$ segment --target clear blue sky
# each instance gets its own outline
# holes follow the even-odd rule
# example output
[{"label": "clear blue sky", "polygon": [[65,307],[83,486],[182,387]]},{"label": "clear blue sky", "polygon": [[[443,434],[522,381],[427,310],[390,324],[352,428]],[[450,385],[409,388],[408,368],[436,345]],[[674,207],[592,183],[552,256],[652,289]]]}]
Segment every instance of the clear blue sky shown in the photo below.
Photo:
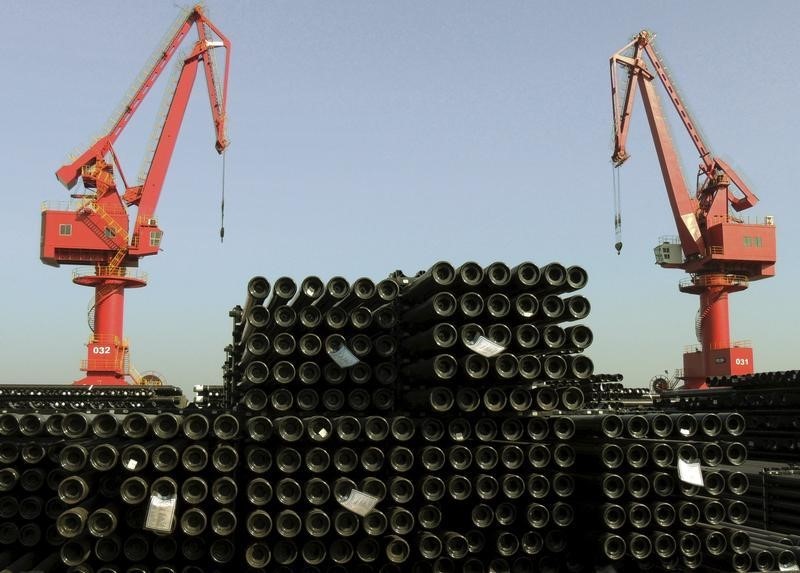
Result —
[{"label": "clear blue sky", "polygon": [[[692,344],[697,298],[677,292],[682,273],[655,267],[651,250],[659,236],[675,232],[643,109],[638,105],[628,146],[633,156],[622,172],[624,251],[618,258],[614,250],[608,57],[644,27],[658,33],[657,45],[713,151],[735,165],[761,200],[753,215],[774,215],[778,226],[779,275],[731,298],[733,338],[753,340],[757,370],[797,369],[798,283],[800,268],[796,167],[800,158],[798,2],[373,2],[227,2],[209,1],[210,17],[233,42],[229,105],[231,147],[227,156],[225,244],[218,241],[221,162],[214,151],[208,102],[199,76],[159,207],[164,252],[141,263],[150,276],[150,286],[127,294],[126,330],[137,369],[163,372],[169,382],[184,387],[217,383],[231,329],[227,310],[244,299],[246,281],[254,275],[382,277],[396,268],[410,273],[444,258],[458,264],[466,260],[579,264],[587,267],[595,343],[589,353],[601,372],[623,372],[629,385],[644,385],[655,373],[680,366],[683,345]],[[3,287],[0,356],[3,382],[64,383],[77,379],[88,333],[85,315],[91,291],[71,284],[71,267],[51,268],[38,262],[41,201],[68,198],[53,172],[98,133],[179,10],[172,2],[0,2],[5,50],[0,106],[3,114],[0,155],[5,202],[0,271]],[[119,144],[128,177],[136,174],[161,96],[160,83]],[[691,180],[697,163],[694,152],[681,132],[677,136]]]}]

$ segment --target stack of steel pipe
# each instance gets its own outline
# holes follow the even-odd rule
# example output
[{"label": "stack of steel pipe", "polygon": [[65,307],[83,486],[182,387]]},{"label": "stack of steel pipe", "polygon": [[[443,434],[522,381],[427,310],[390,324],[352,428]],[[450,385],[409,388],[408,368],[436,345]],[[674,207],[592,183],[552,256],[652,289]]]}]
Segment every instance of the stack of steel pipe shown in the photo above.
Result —
[{"label": "stack of steel pipe", "polygon": [[656,400],[656,406],[669,411],[692,412],[700,410],[723,410],[740,412],[744,417],[745,427],[740,439],[748,448],[750,458],[765,461],[765,466],[780,462],[795,463],[800,460],[800,442],[796,436],[800,427],[800,385],[796,383],[800,378],[800,370],[762,373],[744,376],[709,378],[709,390],[663,392]]},{"label": "stack of steel pipe", "polygon": [[55,519],[62,509],[58,496],[58,489],[61,480],[66,474],[60,469],[58,458],[61,443],[60,430],[63,414],[41,415],[31,412],[0,413],[0,571],[24,571],[39,569],[46,572],[60,570],[55,568],[60,562],[58,552],[59,536],[55,528]]},{"label": "stack of steel pipe", "polygon": [[[239,422],[232,414],[189,410],[155,413],[72,412],[64,414],[2,414],[0,421],[4,438],[0,447],[0,545],[18,544],[36,556],[32,564],[1,571],[57,571],[124,571],[195,572],[222,569],[236,561],[236,544],[239,448]],[[11,431],[12,419],[16,419],[17,431]]]},{"label": "stack of steel pipe", "polygon": [[133,408],[145,410],[156,408],[177,408],[187,405],[182,391],[179,387],[166,385],[154,386],[110,386],[100,387],[90,386],[6,384],[0,386],[0,410],[19,411],[40,411]]},{"label": "stack of steel pipe", "polygon": [[219,385],[195,385],[193,389],[194,393],[193,403],[198,407],[202,408],[221,409],[228,408],[229,397],[227,391],[227,387],[221,384]]},{"label": "stack of steel pipe", "polygon": [[734,486],[739,492],[738,500],[746,506],[746,510],[741,508],[746,519],[743,523],[751,527],[772,531],[784,535],[796,533],[800,527],[800,516],[794,512],[800,509],[800,466],[794,465],[775,467],[764,467],[763,462],[750,462],[736,469],[740,470],[734,475],[726,467],[721,470],[725,478],[734,481]]},{"label": "stack of steel pipe", "polygon": [[658,407],[685,411],[694,410],[705,410],[712,404],[718,409],[779,415],[795,416],[800,407],[800,371],[765,372],[750,375],[717,377],[708,378],[708,389],[687,391],[685,390],[666,392],[659,395],[655,402]]},{"label": "stack of steel pipe", "polygon": [[589,315],[589,301],[575,292],[587,282],[580,267],[464,263],[457,268],[442,261],[411,278],[398,271],[381,281],[307,278],[303,280],[252,278],[243,304],[232,309],[232,343],[225,348],[222,384],[197,386],[195,401],[187,407],[171,387],[92,390],[50,387],[0,389],[0,571],[195,572],[199,571],[358,572],[534,571],[655,570],[750,571],[791,570],[798,554],[794,508],[800,498],[797,467],[763,467],[790,459],[797,392],[794,373],[714,380],[709,392],[664,393],[654,402],[646,390],[623,387],[620,374],[596,374],[585,352],[594,335],[581,321]]},{"label": "stack of steel pipe", "polygon": [[576,457],[570,441],[570,413],[585,407],[582,384],[593,380],[593,362],[582,353],[592,342],[592,331],[583,324],[571,324],[588,316],[590,304],[582,295],[571,294],[587,283],[584,270],[555,263],[540,268],[528,261],[512,268],[498,262],[483,268],[471,262],[456,268],[440,262],[402,289],[398,302],[400,356],[399,407],[423,420],[421,450],[422,492],[434,491],[429,504],[448,519],[437,528],[455,539],[465,539],[463,552],[443,551],[429,555],[446,561],[432,568],[461,567],[466,571],[501,570],[555,570],[579,562],[574,536],[576,515],[575,482],[570,473]]},{"label": "stack of steel pipe", "polygon": [[667,414],[662,412],[630,410],[626,413],[583,414],[571,417],[576,429],[573,444],[579,457],[576,463],[581,472],[573,476],[584,499],[581,517],[586,519],[592,538],[602,540],[602,555],[610,561],[622,564],[625,570],[661,568],[669,570],[711,569],[739,570],[749,562],[747,535],[741,528],[748,518],[748,507],[741,498],[747,491],[747,475],[738,469],[746,460],[747,450],[737,439],[743,429],[743,418],[738,414]]},{"label": "stack of steel pipe", "polygon": [[[247,430],[244,441],[247,535],[246,559],[249,566],[318,566],[321,562],[405,570],[410,567],[480,571],[491,563],[492,569],[556,567],[568,560],[568,532],[575,512],[570,500],[573,484],[563,471],[574,462],[574,453],[561,432],[568,419],[560,414],[584,407],[582,384],[620,379],[594,377],[592,361],[581,352],[593,341],[589,327],[573,323],[588,316],[590,305],[583,296],[571,294],[586,284],[586,273],[579,267],[492,264],[485,268],[470,262],[456,268],[442,261],[413,278],[398,273],[381,281],[306,278],[299,287],[289,278],[279,278],[271,292],[267,280],[256,276],[250,283],[245,304],[232,310],[234,342],[226,349],[225,378],[233,404]],[[555,485],[551,493],[549,471],[556,470]]]},{"label": "stack of steel pipe", "polygon": [[[721,429],[719,437],[697,452],[706,456],[701,461],[716,493],[707,495],[724,505],[728,520],[719,524],[707,523],[700,525],[726,532],[736,532],[739,541],[749,536],[751,542],[737,553],[735,561],[720,563],[718,558],[709,560],[708,565],[713,570],[727,571],[772,570],[791,570],[800,552],[789,534],[796,533],[799,522],[791,510],[800,498],[800,481],[795,478],[796,468],[790,465],[798,460],[798,446],[797,433],[800,398],[799,371],[708,378],[708,390],[685,390],[662,392],[654,401],[654,405],[675,419],[693,417],[702,431]],[[727,458],[731,448],[735,451],[747,451],[747,461],[742,465],[732,467]],[[773,467],[782,462],[788,465]]]},{"label": "stack of steel pipe", "polygon": [[581,389],[585,395],[585,409],[621,410],[652,405],[652,399],[647,388],[634,388],[626,387],[621,383],[622,375],[598,375],[581,382]]},{"label": "stack of steel pipe", "polygon": [[397,283],[388,279],[376,283],[366,278],[357,279],[351,286],[343,277],[334,277],[324,284],[318,277],[309,276],[298,285],[288,277],[278,279],[271,293],[268,281],[260,276],[250,280],[246,305],[231,312],[234,319],[233,344],[229,347],[224,376],[234,409],[243,412],[276,416],[295,412],[311,414],[321,411],[333,413],[363,412],[367,410],[390,411],[394,403],[394,386],[397,376],[395,356],[397,345],[393,330],[396,320],[394,301],[399,289]]}]

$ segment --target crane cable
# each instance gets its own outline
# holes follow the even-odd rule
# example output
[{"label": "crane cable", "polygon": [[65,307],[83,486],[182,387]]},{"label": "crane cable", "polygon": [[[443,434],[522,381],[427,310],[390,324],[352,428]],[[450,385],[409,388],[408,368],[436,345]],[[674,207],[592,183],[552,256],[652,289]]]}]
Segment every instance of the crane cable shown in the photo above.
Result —
[{"label": "crane cable", "polygon": [[621,185],[620,181],[619,166],[612,166],[613,193],[614,197],[614,210],[615,214],[614,218],[615,236],[616,242],[614,246],[619,256],[622,248],[621,197]]},{"label": "crane cable", "polygon": [[225,198],[225,150],[222,153],[222,179],[221,202],[221,216],[220,239],[220,243],[224,242],[224,220]]}]

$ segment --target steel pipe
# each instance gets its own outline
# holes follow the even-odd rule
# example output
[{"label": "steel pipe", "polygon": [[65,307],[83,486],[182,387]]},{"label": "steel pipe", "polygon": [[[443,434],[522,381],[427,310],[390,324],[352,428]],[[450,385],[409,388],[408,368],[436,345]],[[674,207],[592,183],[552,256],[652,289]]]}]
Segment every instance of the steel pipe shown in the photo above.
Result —
[{"label": "steel pipe", "polygon": [[449,263],[444,261],[440,261],[431,266],[426,272],[412,279],[410,285],[403,289],[400,298],[408,302],[418,302],[427,298],[433,293],[450,286],[456,280],[456,273],[454,267]]},{"label": "steel pipe", "polygon": [[242,400],[242,402],[247,409],[252,412],[258,412],[264,410],[267,406],[269,402],[267,394],[259,388],[250,388],[245,394]]},{"label": "steel pipe", "polygon": [[455,345],[458,340],[458,333],[455,326],[450,323],[442,322],[434,325],[426,330],[405,338],[401,339],[401,347],[406,350],[412,353],[437,352],[450,348]]},{"label": "steel pipe", "polygon": [[113,534],[117,528],[118,524],[118,516],[115,508],[108,507],[104,508],[99,508],[92,512],[86,519],[86,528],[91,535],[95,537],[102,538],[107,537]]},{"label": "steel pipe", "polygon": [[264,506],[269,503],[273,496],[273,488],[270,482],[263,478],[254,478],[249,481],[246,490],[246,495],[249,502],[253,505],[259,507]]},{"label": "steel pipe", "polygon": [[93,434],[99,438],[108,439],[116,436],[119,430],[119,422],[116,416],[110,413],[104,412],[96,415],[91,422],[91,427]]},{"label": "steel pipe", "polygon": [[458,364],[455,358],[449,354],[438,354],[431,358],[424,360],[412,363],[402,368],[401,372],[406,376],[413,379],[428,380],[448,380],[453,378],[456,374],[458,370]]},{"label": "steel pipe", "polygon": [[607,558],[614,561],[622,559],[626,552],[627,546],[624,538],[616,534],[610,533],[603,533],[600,538],[600,547],[603,555]]},{"label": "steel pipe", "polygon": [[120,497],[125,504],[136,505],[142,502],[146,498],[149,487],[149,484],[142,477],[134,476],[124,480],[120,486]]},{"label": "steel pipe", "polygon": [[233,479],[227,476],[223,476],[214,480],[214,481],[211,485],[211,496],[215,501],[221,505],[229,504],[234,502],[238,494],[239,488]]},{"label": "steel pipe", "polygon": [[180,461],[180,455],[176,447],[170,444],[162,444],[155,448],[151,456],[151,462],[154,469],[159,472],[170,472],[176,468]]},{"label": "steel pipe", "polygon": [[312,304],[317,299],[322,296],[325,290],[325,286],[319,277],[315,276],[307,276],[301,283],[300,287],[294,300],[290,303],[292,308],[297,309],[301,309]]},{"label": "steel pipe", "polygon": [[186,479],[181,486],[181,497],[187,504],[196,505],[201,503],[206,499],[208,492],[208,487],[206,481],[198,477],[194,476]]},{"label": "steel pipe", "polygon": [[208,434],[209,428],[209,424],[208,419],[203,415],[195,412],[184,417],[182,423],[182,434],[191,440],[201,440]]},{"label": "steel pipe", "polygon": [[250,340],[253,336],[261,330],[266,329],[270,324],[271,313],[265,306],[257,305],[242,313],[242,322],[237,324],[234,330],[234,340],[237,347],[242,343]]},{"label": "steel pipe", "polygon": [[455,296],[450,292],[444,291],[435,294],[421,303],[408,310],[401,315],[401,321],[407,324],[419,325],[435,321],[441,321],[454,315],[458,308],[458,302]]},{"label": "steel pipe", "polygon": [[282,330],[284,331],[291,328],[297,323],[298,317],[298,311],[295,309],[300,309],[300,313],[307,307],[301,306],[296,306],[292,307],[285,305],[276,308],[272,314],[273,320],[270,328],[267,329],[267,333],[271,333],[278,330]]},{"label": "steel pipe", "polygon": [[[74,412],[64,415],[61,426],[64,436],[73,439],[80,438],[86,436],[90,430],[89,417],[81,413]],[[16,421],[13,417],[10,418],[14,425],[14,430],[18,429]],[[145,419],[142,414],[130,415],[134,416],[138,419]],[[4,427],[2,421],[9,418],[2,418],[0,421],[0,427]],[[131,437],[142,437],[140,436],[128,436]]]}]

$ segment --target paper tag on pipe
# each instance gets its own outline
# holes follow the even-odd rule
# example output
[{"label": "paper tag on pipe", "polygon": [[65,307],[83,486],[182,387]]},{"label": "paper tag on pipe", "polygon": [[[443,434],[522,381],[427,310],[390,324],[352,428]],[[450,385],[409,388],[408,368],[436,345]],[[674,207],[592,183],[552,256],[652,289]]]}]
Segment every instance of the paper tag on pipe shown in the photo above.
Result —
[{"label": "paper tag on pipe", "polygon": [[678,470],[679,478],[684,482],[702,487],[704,486],[704,482],[699,462],[686,462],[680,459],[678,461]]},{"label": "paper tag on pipe", "polygon": [[138,464],[137,460],[132,458],[126,461],[125,467],[129,470],[135,470]]},{"label": "paper tag on pipe", "polygon": [[346,498],[338,500],[341,505],[347,509],[363,517],[369,514],[375,507],[379,500],[375,497],[360,491],[354,489],[351,490]]},{"label": "paper tag on pipe", "polygon": [[337,350],[332,352],[328,352],[329,355],[339,367],[345,368],[358,364],[359,360],[344,344]]},{"label": "paper tag on pipe", "polygon": [[145,521],[144,528],[145,529],[157,532],[170,533],[174,525],[177,496],[163,497],[157,494],[152,494],[150,500],[148,510]]},{"label": "paper tag on pipe", "polygon": [[482,335],[479,335],[476,339],[466,342],[467,347],[474,352],[488,358],[493,357],[505,351],[507,349]]}]

